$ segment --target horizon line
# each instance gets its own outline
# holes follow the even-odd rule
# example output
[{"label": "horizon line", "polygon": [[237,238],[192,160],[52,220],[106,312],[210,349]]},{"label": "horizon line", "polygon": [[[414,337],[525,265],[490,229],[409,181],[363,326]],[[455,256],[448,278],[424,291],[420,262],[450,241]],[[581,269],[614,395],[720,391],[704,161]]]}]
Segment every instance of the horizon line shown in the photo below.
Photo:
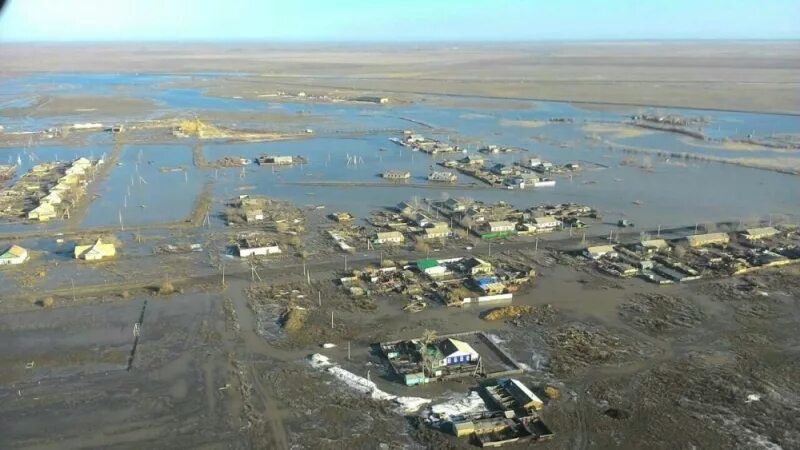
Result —
[{"label": "horizon line", "polygon": [[712,42],[800,42],[800,37],[778,37],[768,38],[752,37],[746,38],[615,38],[539,39],[490,39],[460,40],[454,39],[432,40],[383,40],[379,39],[373,40],[287,39],[264,39],[260,38],[248,39],[145,39],[119,40],[11,40],[5,41],[0,38],[0,43],[5,45],[22,44],[63,44],[67,45],[76,44],[318,44],[340,45],[347,44],[368,45],[372,44],[391,45],[409,45],[432,44],[445,45],[462,44],[527,44],[550,43],[648,43],[671,42],[699,43]]}]

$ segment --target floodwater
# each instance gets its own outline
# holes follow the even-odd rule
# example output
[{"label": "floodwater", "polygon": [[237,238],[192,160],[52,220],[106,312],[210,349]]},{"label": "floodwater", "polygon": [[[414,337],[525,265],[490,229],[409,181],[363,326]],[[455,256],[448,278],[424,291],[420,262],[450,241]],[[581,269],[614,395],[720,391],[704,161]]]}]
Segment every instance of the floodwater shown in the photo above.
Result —
[{"label": "floodwater", "polygon": [[[422,103],[387,106],[342,103],[330,104],[298,103],[210,97],[197,89],[172,88],[172,82],[189,78],[175,75],[97,75],[51,74],[0,81],[0,105],[7,107],[16,100],[40,93],[78,95],[132,95],[157,102],[160,110],[127,118],[132,121],[166,113],[216,111],[279,112],[299,116],[315,130],[314,138],[264,143],[203,143],[203,151],[209,162],[226,155],[253,158],[261,154],[288,154],[306,157],[308,165],[278,168],[251,166],[241,169],[199,170],[192,166],[192,145],[127,145],[120,162],[100,188],[100,197],[90,205],[84,226],[117,225],[121,214],[125,224],[132,226],[179,220],[187,216],[204,183],[214,182],[215,208],[222,208],[221,200],[244,193],[266,195],[304,205],[324,205],[331,210],[347,210],[362,217],[370,211],[416,197],[425,198],[466,197],[487,201],[505,200],[520,208],[547,202],[577,202],[597,207],[610,222],[624,216],[643,227],[682,225],[722,220],[746,220],[778,213],[797,221],[800,214],[800,177],[710,162],[685,161],[679,164],[653,156],[633,155],[653,163],[653,172],[620,165],[621,160],[632,155],[606,149],[590,142],[581,128],[589,122],[622,122],[645,109],[637,107],[625,112],[585,110],[567,103],[517,101],[512,110],[481,107],[478,99],[469,108],[443,107]],[[435,188],[394,185],[382,181],[378,175],[388,169],[410,170],[413,183],[426,184],[425,178],[441,159],[464,157],[460,154],[433,157],[398,146],[387,140],[406,128],[439,139],[458,140],[472,152],[482,143],[525,148],[527,152],[486,156],[493,162],[509,163],[527,155],[538,155],[556,163],[579,162],[588,169],[572,178],[559,176],[556,187],[513,191],[489,188],[462,175],[456,185]],[[796,133],[800,128],[799,116],[658,108],[658,113],[711,118],[704,131],[714,138],[741,138],[750,133],[762,136],[778,133]],[[687,145],[677,133],[655,132],[632,138],[603,137],[622,144],[652,149],[731,157],[755,157],[754,152],[738,152]],[[89,147],[47,147],[0,149],[0,161],[35,152],[38,161],[112,152],[111,144],[94,143]],[[7,119],[6,129],[28,129],[72,122],[75,117]],[[299,125],[290,122],[257,125],[282,131],[296,131]],[[525,121],[546,121],[551,118],[570,118],[573,123],[549,123],[534,127],[523,126]],[[763,158],[796,156],[790,154],[770,151],[756,154]],[[355,182],[371,184],[359,186],[334,186],[318,184],[328,182]],[[187,167],[187,172],[161,172],[161,167]],[[34,162],[23,157],[23,172]]]}]

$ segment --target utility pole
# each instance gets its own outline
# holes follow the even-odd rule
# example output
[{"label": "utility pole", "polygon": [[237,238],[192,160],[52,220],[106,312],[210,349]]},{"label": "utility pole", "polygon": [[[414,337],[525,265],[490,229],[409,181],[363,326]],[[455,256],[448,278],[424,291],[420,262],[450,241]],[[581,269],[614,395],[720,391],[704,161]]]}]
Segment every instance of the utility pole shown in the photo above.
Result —
[{"label": "utility pole", "polygon": [[321,291],[318,291],[318,304],[320,308],[322,306],[321,295]]},{"label": "utility pole", "polygon": [[335,312],[331,311],[331,329],[335,328],[334,327],[334,313]]},{"label": "utility pole", "polygon": [[535,239],[535,248],[534,252],[537,253],[538,251],[538,245],[539,239],[537,236]]},{"label": "utility pole", "polygon": [[657,234],[658,237],[660,237],[661,227],[661,225],[658,225]]},{"label": "utility pole", "polygon": [[222,271],[222,287],[226,286],[225,285],[225,269],[224,262],[221,267]]},{"label": "utility pole", "polygon": [[344,270],[347,271],[347,256],[345,253],[344,258]]}]

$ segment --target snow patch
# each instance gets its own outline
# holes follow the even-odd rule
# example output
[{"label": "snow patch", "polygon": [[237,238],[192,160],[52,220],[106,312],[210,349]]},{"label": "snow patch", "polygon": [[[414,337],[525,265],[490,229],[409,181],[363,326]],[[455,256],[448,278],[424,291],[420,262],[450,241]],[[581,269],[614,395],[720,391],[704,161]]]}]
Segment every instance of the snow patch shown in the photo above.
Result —
[{"label": "snow patch", "polygon": [[310,358],[310,365],[317,369],[324,370],[331,374],[350,388],[356,391],[369,396],[374,400],[385,401],[390,401],[398,405],[400,411],[404,413],[412,413],[417,411],[424,405],[432,401],[429,399],[414,397],[401,397],[393,395],[379,389],[375,383],[365,378],[346,370],[331,362],[330,358],[320,354],[313,354]]},{"label": "snow patch", "polygon": [[491,334],[487,333],[486,335],[492,343],[497,344],[502,344],[506,342],[507,341],[494,334]]},{"label": "snow patch", "polygon": [[480,396],[477,391],[471,391],[468,395],[431,406],[426,412],[426,416],[433,422],[444,421],[449,421],[454,417],[468,414],[481,412],[487,409],[484,401]]}]

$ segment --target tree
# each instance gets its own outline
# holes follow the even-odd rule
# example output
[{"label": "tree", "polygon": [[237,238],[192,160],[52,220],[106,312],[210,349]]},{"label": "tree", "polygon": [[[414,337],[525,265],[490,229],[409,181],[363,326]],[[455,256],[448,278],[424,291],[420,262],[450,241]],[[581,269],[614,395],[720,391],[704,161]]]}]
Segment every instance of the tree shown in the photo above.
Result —
[{"label": "tree", "polygon": [[436,360],[429,354],[428,348],[436,342],[438,338],[437,331],[426,329],[422,334],[420,341],[422,345],[421,350],[421,354],[423,370],[429,374],[433,374],[433,364]]},{"label": "tree", "polygon": [[426,253],[430,251],[430,245],[426,242],[420,240],[416,242],[414,247],[415,251],[423,253]]}]

